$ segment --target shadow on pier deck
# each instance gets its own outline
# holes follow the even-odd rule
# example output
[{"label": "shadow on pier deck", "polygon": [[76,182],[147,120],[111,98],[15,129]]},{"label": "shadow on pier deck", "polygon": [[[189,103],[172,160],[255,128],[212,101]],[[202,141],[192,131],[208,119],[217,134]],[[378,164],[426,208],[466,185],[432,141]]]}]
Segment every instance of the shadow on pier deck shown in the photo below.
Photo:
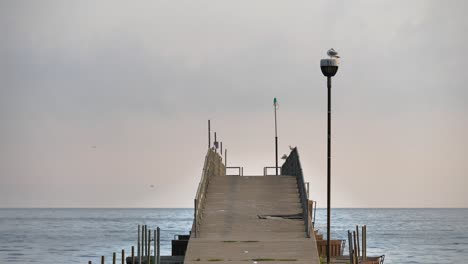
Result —
[{"label": "shadow on pier deck", "polygon": [[195,218],[185,257],[184,263],[256,263],[266,261],[270,263],[320,263],[315,237],[310,235],[311,229],[311,215],[308,210],[308,202],[297,150],[294,149],[281,169],[283,175],[275,176],[226,176],[225,167],[220,156],[212,150],[208,150],[200,183],[195,201]]}]

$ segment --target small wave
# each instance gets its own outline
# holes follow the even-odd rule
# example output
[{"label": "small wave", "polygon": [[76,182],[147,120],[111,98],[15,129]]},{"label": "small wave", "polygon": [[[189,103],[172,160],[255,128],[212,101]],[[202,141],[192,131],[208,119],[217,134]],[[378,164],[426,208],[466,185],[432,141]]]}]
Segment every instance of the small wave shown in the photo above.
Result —
[{"label": "small wave", "polygon": [[18,252],[12,252],[14,253],[9,253],[6,255],[11,256],[24,256],[25,254]]}]

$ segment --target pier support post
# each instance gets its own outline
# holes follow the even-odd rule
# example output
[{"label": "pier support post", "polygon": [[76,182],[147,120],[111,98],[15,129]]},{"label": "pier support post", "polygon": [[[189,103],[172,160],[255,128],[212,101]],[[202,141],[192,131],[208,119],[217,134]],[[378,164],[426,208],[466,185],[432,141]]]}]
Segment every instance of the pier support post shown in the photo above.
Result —
[{"label": "pier support post", "polygon": [[147,263],[150,264],[151,264],[151,249],[150,251],[151,243],[151,231],[149,228],[147,236],[148,237],[147,246]]},{"label": "pier support post", "polygon": [[131,257],[132,261],[131,264],[135,264],[134,246],[132,246],[131,249]]},{"label": "pier support post", "polygon": [[160,257],[160,229],[161,228],[157,227],[157,264],[161,264]]},{"label": "pier support post", "polygon": [[360,244],[359,228],[358,224],[357,226],[356,224],[356,239],[357,245],[356,243],[357,249],[357,256],[358,258],[361,257]]},{"label": "pier support post", "polygon": [[153,251],[154,259],[154,264],[158,263],[157,258],[157,251],[156,253],[157,249],[157,227],[154,231],[154,240],[153,238],[154,246],[154,253]]},{"label": "pier support post", "polygon": [[363,240],[362,244],[362,248],[363,252],[362,251],[363,261],[367,261],[367,228],[365,224],[362,228],[362,240]]},{"label": "pier support post", "polygon": [[353,251],[353,242],[351,233],[348,229],[348,246],[349,252],[350,264],[354,264]]},{"label": "pier support post", "polygon": [[144,241],[143,246],[144,254],[143,254],[146,258],[147,254],[147,232],[146,234],[147,230],[147,225],[144,225],[144,235],[143,233]]},{"label": "pier support post", "polygon": [[140,237],[140,225],[138,225],[138,233],[137,248],[137,256],[140,256],[140,242],[141,244]]},{"label": "pier support post", "polygon": [[121,264],[125,264],[125,253],[124,249],[122,249],[121,256]]},{"label": "pier support post", "polygon": [[357,240],[356,233],[357,232],[353,231],[353,239],[354,243],[353,250],[354,248],[353,253],[354,253],[353,256],[355,260],[355,261],[357,264],[359,260],[358,259]]},{"label": "pier support post", "polygon": [[104,264],[105,262],[105,257],[103,256],[101,256],[101,264]]},{"label": "pier support post", "polygon": [[113,259],[112,263],[115,264],[116,264],[116,252],[113,252]]}]

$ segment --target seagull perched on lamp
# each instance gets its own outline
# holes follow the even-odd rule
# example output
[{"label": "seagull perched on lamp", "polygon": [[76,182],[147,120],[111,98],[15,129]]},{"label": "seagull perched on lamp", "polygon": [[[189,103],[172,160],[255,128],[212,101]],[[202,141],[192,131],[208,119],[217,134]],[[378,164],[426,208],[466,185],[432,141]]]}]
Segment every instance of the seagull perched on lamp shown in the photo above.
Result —
[{"label": "seagull perched on lamp", "polygon": [[338,52],[336,51],[332,48],[331,49],[327,51],[327,55],[331,57],[329,58],[340,58],[340,56],[338,56]]}]

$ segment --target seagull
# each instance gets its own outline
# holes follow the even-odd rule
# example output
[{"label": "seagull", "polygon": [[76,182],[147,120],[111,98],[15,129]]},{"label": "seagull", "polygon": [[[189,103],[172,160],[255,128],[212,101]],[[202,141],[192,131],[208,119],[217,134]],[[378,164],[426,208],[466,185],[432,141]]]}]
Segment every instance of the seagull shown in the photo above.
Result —
[{"label": "seagull", "polygon": [[295,149],[290,145],[289,144],[289,148],[291,151]]},{"label": "seagull", "polygon": [[340,56],[338,56],[338,52],[336,51],[332,48],[331,49],[327,51],[327,55],[331,57],[329,58],[340,58]]},{"label": "seagull", "polygon": [[281,158],[282,159],[286,160],[288,157],[285,153]]}]

